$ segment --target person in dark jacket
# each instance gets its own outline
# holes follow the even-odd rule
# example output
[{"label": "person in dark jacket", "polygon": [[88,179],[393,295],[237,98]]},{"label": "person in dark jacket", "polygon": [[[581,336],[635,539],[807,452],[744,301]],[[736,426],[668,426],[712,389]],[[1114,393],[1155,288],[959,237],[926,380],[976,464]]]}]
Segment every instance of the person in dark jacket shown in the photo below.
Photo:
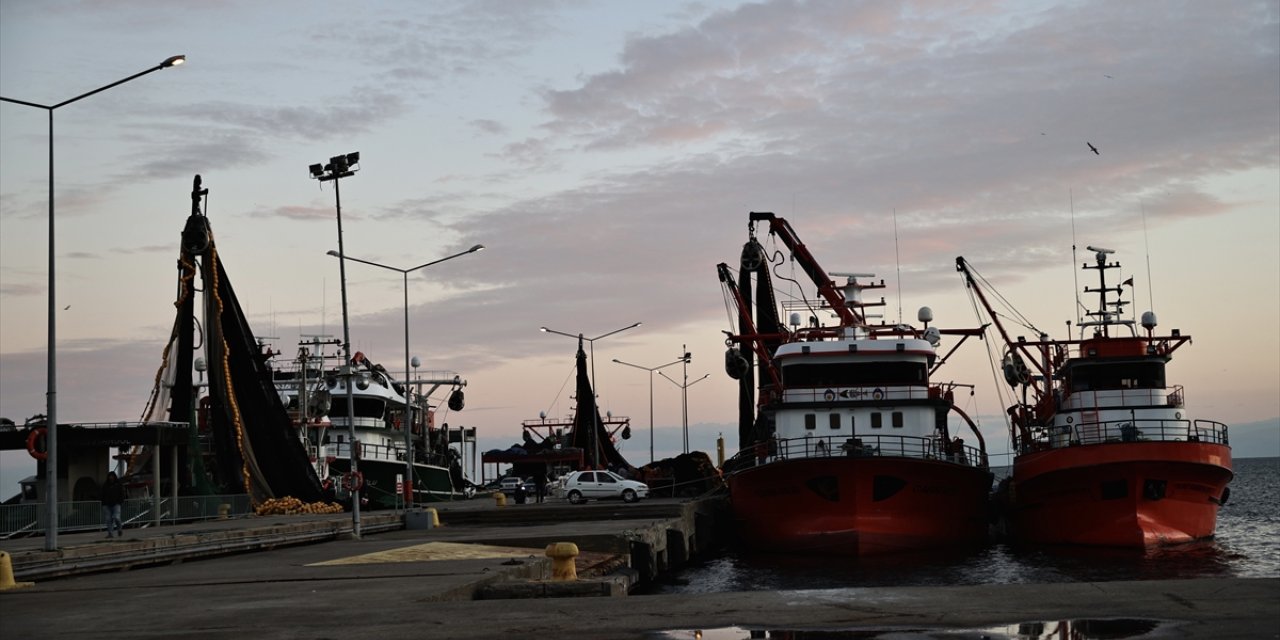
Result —
[{"label": "person in dark jacket", "polygon": [[122,537],[121,509],[125,498],[124,487],[113,470],[108,475],[101,488],[101,499],[103,514],[107,529],[107,538],[116,537]]}]

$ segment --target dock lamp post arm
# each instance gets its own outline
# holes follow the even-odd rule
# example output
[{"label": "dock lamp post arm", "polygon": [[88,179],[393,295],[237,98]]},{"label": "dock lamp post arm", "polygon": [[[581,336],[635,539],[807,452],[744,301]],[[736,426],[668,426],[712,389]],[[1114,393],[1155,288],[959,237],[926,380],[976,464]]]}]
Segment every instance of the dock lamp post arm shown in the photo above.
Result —
[{"label": "dock lamp post arm", "polygon": [[619,360],[615,358],[613,362],[619,364],[638,369],[647,371],[649,374],[649,389],[650,445],[650,463],[653,463],[655,459],[654,444],[654,404],[653,381],[653,373],[663,368],[684,362],[683,358],[655,367],[647,367]]},{"label": "dock lamp post arm", "polygon": [[418,270],[485,249],[485,245],[477,244],[467,250],[407,269],[399,268],[363,259],[343,255],[339,251],[329,250],[327,255],[400,273],[403,278],[404,340],[405,374],[404,388],[405,410],[404,420],[406,483],[409,488],[405,493],[405,503],[406,509],[413,501],[414,472],[413,474],[412,415],[410,385],[410,355],[408,303],[408,275]]},{"label": "dock lamp post arm", "polygon": [[59,525],[57,476],[58,462],[56,383],[57,379],[56,356],[55,275],[55,230],[54,111],[60,108],[153,72],[185,63],[185,54],[170,57],[153,67],[69,99],[52,105],[47,105],[0,96],[0,101],[47,110],[48,116],[48,257],[47,364],[46,420],[47,436],[46,484],[44,490],[46,494],[47,522],[44,548],[47,552],[57,550],[57,538]]},{"label": "dock lamp post arm", "polygon": [[[596,378],[594,368],[594,342],[601,339],[641,326],[643,322],[636,322],[630,325],[590,338],[584,337],[583,333],[572,334],[552,329],[545,326],[540,327],[540,331],[582,340],[588,341],[590,352],[591,380],[593,393],[598,396],[598,390],[596,386]],[[599,447],[596,440],[597,436],[594,427],[591,432],[593,468],[599,468]],[[592,402],[595,404],[595,397]]]}]

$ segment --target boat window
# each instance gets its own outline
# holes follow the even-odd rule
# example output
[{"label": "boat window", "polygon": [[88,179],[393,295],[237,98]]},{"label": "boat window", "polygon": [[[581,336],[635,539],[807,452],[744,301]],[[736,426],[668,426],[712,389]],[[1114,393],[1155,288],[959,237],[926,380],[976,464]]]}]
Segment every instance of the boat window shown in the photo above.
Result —
[{"label": "boat window", "polygon": [[783,385],[787,387],[814,387],[818,388],[887,385],[927,385],[926,364],[921,362],[813,363],[806,362],[782,366]]},{"label": "boat window", "polygon": [[841,426],[840,422],[841,422],[839,413],[830,413],[829,416],[829,425],[832,430],[839,430]]},{"label": "boat window", "polygon": [[899,411],[896,411],[891,413],[892,427],[897,428],[902,428],[904,425],[904,418],[903,413]]},{"label": "boat window", "polygon": [[871,428],[876,429],[882,428],[882,414],[879,412],[872,412],[871,415]]},{"label": "boat window", "polygon": [[805,414],[804,416],[805,428],[809,430],[816,429],[816,414]]},{"label": "boat window", "polygon": [[1140,361],[1138,362],[1113,362],[1073,367],[1070,372],[1070,385],[1073,392],[1099,390],[1154,388],[1165,388],[1165,363],[1156,361]]},{"label": "boat window", "polygon": [[[386,408],[385,399],[374,397],[354,397],[354,413],[355,417],[378,418],[383,418]],[[347,415],[346,398],[344,394],[338,394],[331,398],[329,415],[343,417]]]}]

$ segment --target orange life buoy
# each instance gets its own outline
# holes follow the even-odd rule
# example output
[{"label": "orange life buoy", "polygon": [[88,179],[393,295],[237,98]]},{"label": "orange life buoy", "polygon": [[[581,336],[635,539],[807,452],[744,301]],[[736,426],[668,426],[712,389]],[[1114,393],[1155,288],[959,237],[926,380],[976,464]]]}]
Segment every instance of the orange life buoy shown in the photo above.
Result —
[{"label": "orange life buoy", "polygon": [[47,428],[41,427],[31,431],[26,441],[26,447],[30,456],[37,460],[46,460],[48,456],[47,435]]},{"label": "orange life buoy", "polygon": [[363,474],[358,471],[354,472],[349,472],[343,476],[342,482],[343,488],[349,492],[354,492],[363,489],[364,483]]}]

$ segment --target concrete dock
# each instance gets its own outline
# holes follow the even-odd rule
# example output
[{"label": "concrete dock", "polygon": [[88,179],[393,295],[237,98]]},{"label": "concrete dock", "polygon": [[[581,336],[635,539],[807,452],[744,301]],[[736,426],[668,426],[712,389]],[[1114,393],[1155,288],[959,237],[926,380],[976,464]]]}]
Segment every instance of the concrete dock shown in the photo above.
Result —
[{"label": "concrete dock", "polygon": [[[499,510],[489,500],[438,506],[441,528],[405,528],[403,516],[387,513],[364,514],[362,538],[350,537],[350,516],[270,516],[127,531],[124,539],[106,540],[99,534],[64,534],[58,552],[43,552],[41,538],[0,541],[0,549],[13,554],[16,579],[36,581],[35,586],[0,592],[0,638],[80,638],[114,633],[130,637],[261,638],[687,638],[749,638],[768,632],[857,631],[857,637],[877,637],[876,631],[908,637],[1042,637],[1017,634],[1018,629],[1060,630],[1066,625],[1121,619],[1158,629],[1160,637],[1213,638],[1280,638],[1280,579],[1228,579],[946,587],[880,588],[642,596],[624,594],[646,572],[672,568],[710,542],[708,514],[714,504],[654,500],[628,506],[616,503],[513,505]],[[549,576],[544,547],[550,541],[574,541],[583,551],[577,563],[581,580],[573,586],[547,588]]]}]

